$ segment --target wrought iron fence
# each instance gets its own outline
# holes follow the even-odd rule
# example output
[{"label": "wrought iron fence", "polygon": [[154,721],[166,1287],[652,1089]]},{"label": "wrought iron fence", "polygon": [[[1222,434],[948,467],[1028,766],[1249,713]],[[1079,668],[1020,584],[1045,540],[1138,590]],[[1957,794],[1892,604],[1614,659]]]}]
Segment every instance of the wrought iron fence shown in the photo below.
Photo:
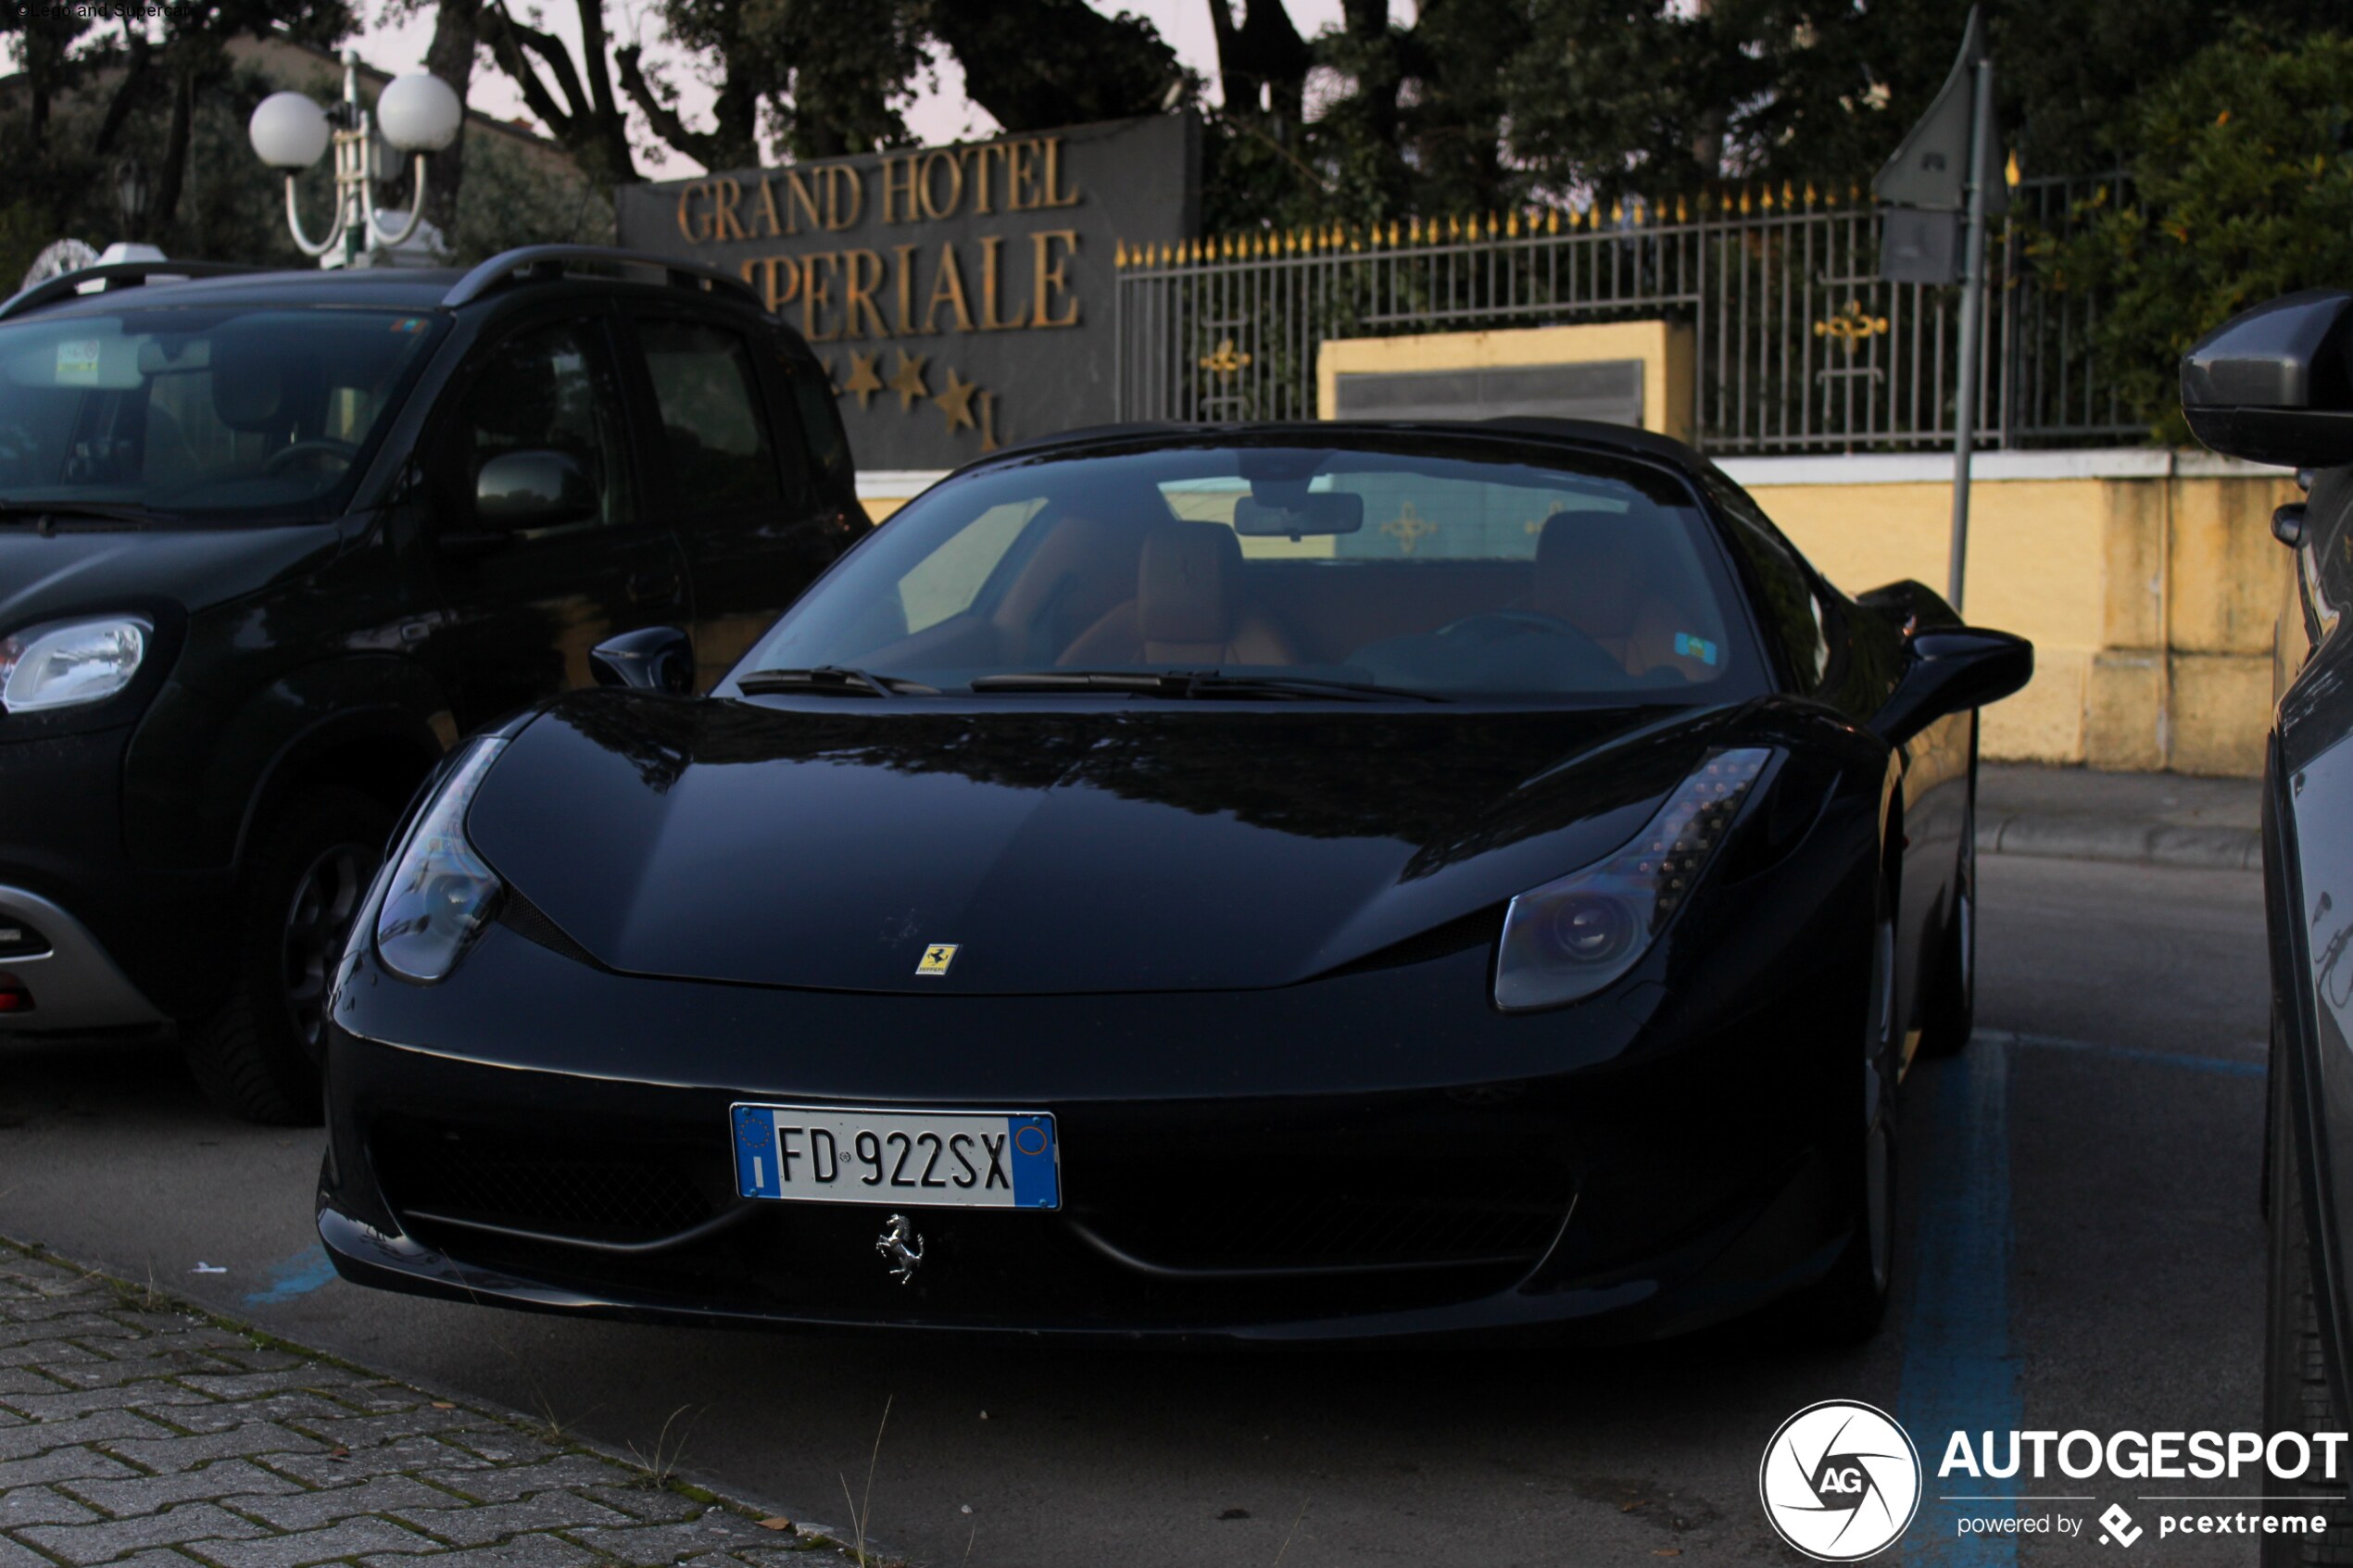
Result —
[{"label": "wrought iron fence", "polygon": [[[1539,214],[1235,236],[1119,251],[1117,403],[1121,418],[1207,420],[1316,418],[1318,347],[1327,340],[1641,319],[1680,322],[1693,335],[1690,426],[1703,447],[1723,454],[1903,450],[1951,445],[1958,381],[1958,291],[1888,282],[1877,277],[1877,215],[1856,193],[1748,189],[1666,209],[1620,205],[1605,212]],[[1983,446],[2070,445],[2137,439],[2143,433],[2102,378],[2091,345],[2097,301],[2048,287],[2027,258],[2030,234],[2065,235],[2097,192],[2122,194],[2122,179],[2024,181],[1989,244],[1989,307],[1977,425]]]}]

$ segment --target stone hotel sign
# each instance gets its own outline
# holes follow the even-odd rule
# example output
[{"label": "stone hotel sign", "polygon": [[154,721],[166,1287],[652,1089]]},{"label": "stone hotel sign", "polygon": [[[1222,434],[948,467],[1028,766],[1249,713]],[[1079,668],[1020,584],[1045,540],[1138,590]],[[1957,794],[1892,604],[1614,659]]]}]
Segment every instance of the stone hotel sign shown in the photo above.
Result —
[{"label": "stone hotel sign", "polygon": [[745,278],[770,307],[804,334],[831,373],[860,467],[864,470],[947,469],[1006,443],[1109,419],[1114,389],[1116,248],[1190,239],[1198,226],[1199,123],[1189,114],[1077,127],[963,145],[924,148],[624,187],[618,194],[621,245],[711,264]]}]

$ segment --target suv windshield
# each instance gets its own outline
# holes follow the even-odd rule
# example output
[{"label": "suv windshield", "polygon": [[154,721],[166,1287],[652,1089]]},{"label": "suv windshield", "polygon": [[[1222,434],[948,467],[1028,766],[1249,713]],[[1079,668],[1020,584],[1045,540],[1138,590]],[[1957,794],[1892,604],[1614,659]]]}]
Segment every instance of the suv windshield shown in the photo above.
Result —
[{"label": "suv windshield", "polygon": [[1419,695],[1730,700],[1763,689],[1763,675],[1735,617],[1723,565],[1694,497],[1668,475],[1638,464],[1565,455],[1557,467],[1461,456],[1434,445],[1413,451],[1344,446],[1191,445],[1139,453],[1039,459],[948,482],[903,508],[789,611],[740,670],[808,671],[801,684],[858,692],[974,689],[1116,690],[1138,683],[1013,680],[1055,672],[1190,672],[1394,688]]},{"label": "suv windshield", "polygon": [[29,320],[0,328],[0,502],[13,508],[131,507],[189,521],[278,521],[325,514],[346,495],[440,326],[434,316],[380,310],[218,307],[128,308],[116,313]]}]

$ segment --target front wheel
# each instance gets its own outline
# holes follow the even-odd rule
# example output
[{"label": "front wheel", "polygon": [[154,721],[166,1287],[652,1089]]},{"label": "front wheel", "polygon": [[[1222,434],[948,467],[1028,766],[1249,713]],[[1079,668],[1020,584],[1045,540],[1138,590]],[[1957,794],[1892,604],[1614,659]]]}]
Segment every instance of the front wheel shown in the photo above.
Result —
[{"label": "front wheel", "polygon": [[1848,1241],[1830,1273],[1792,1300],[1788,1321],[1812,1340],[1832,1344],[1860,1343],[1875,1335],[1884,1317],[1892,1287],[1896,1198],[1897,1049],[1894,1000],[1894,937],[1892,905],[1882,888],[1874,935],[1869,1014],[1861,1053],[1862,1134],[1845,1181],[1854,1220]]},{"label": "front wheel", "polygon": [[[2327,1375],[2312,1272],[2313,1261],[2303,1186],[2302,1157],[2282,1043],[2275,1024],[2271,1071],[2270,1132],[2266,1173],[2269,1259],[2263,1379],[2263,1424],[2266,1434],[2338,1432],[2345,1430]],[[2345,1480],[2284,1481],[2271,1475],[2266,1468],[2265,1491],[2274,1512],[2320,1514],[2327,1524],[2320,1536],[2266,1536],[2261,1548],[2262,1568],[2318,1568],[2353,1563],[2353,1507]]]},{"label": "front wheel", "polygon": [[314,1124],[321,1119],[319,1067],[327,1022],[326,1004],[333,972],[391,828],[390,814],[379,801],[359,791],[331,787],[299,797],[276,815],[262,835],[238,895],[231,997],[215,1015],[185,1032],[185,1051],[192,1073],[215,1104],[246,1120],[275,1125]]},{"label": "front wheel", "polygon": [[1976,908],[1975,768],[1970,769],[1969,801],[1964,814],[1955,874],[1955,897],[1920,1017],[1919,1055],[1934,1058],[1958,1055],[1968,1044],[1974,1028]]}]

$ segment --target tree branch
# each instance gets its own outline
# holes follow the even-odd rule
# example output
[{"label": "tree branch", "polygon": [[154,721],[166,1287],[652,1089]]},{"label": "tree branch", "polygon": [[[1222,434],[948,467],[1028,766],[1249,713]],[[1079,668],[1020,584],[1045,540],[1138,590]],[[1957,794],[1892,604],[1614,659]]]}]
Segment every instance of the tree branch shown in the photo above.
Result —
[{"label": "tree branch", "polygon": [[615,51],[614,59],[623,90],[647,119],[656,134],[676,151],[701,163],[708,171],[730,166],[719,133],[697,132],[688,127],[674,107],[661,101],[641,68],[641,48],[632,44]]},{"label": "tree branch", "polygon": [[[501,2],[486,7],[484,31],[498,66],[515,82],[528,106],[561,141],[573,132],[586,103],[566,48],[555,36],[516,20]],[[563,94],[564,103],[560,106],[530,56],[535,55],[555,80],[555,90]]]}]

